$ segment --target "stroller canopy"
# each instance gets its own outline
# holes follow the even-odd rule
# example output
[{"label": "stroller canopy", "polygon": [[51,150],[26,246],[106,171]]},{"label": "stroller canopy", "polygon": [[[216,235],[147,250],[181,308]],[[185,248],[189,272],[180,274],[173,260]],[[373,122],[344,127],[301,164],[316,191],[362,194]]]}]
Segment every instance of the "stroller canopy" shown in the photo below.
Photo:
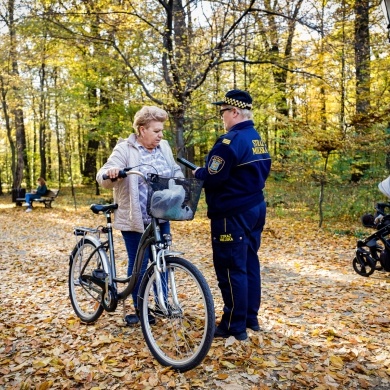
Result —
[{"label": "stroller canopy", "polygon": [[390,175],[389,177],[378,184],[378,187],[381,192],[386,196],[389,198],[390,198]]}]

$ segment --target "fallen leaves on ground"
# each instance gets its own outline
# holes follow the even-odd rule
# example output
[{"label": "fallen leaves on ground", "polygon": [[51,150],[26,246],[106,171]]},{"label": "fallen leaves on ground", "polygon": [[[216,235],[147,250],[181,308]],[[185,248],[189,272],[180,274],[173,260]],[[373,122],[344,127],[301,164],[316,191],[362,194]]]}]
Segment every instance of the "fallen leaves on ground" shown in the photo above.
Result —
[{"label": "fallen leaves on ground", "polygon": [[[76,241],[71,229],[75,226],[96,226],[103,223],[103,217],[94,215],[85,206],[77,211],[63,207],[44,208],[37,206],[32,213],[25,213],[23,208],[10,205],[8,197],[0,200],[1,247],[0,268],[0,388],[9,389],[201,389],[248,390],[285,389],[390,389],[390,368],[389,303],[390,279],[388,274],[376,271],[370,278],[363,278],[354,272],[351,265],[356,239],[351,236],[338,236],[317,228],[314,222],[275,217],[270,211],[260,250],[262,270],[262,303],[259,319],[263,331],[257,333],[249,331],[249,340],[240,343],[233,338],[214,341],[207,357],[199,367],[186,373],[178,373],[157,363],[148,350],[139,327],[124,327],[122,305],[112,314],[105,313],[95,324],[86,325],[79,322],[72,309],[68,295],[68,256]],[[208,220],[200,214],[194,221],[173,223],[174,249],[186,252],[185,256],[196,264],[206,277],[214,296],[217,318],[221,315],[222,305],[212,263]],[[125,271],[126,255],[118,235],[115,242],[120,265]]]}]

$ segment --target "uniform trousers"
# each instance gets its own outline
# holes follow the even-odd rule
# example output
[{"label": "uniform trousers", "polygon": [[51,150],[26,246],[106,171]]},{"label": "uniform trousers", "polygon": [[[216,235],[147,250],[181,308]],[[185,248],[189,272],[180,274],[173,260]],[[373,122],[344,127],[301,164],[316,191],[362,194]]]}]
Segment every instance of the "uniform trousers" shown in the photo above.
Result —
[{"label": "uniform trousers", "polygon": [[261,238],[266,216],[266,204],[265,201],[249,210],[233,216],[224,218],[211,218],[211,224],[212,246],[214,267],[224,303],[223,313],[219,328],[232,334],[244,332],[247,327],[258,325],[257,315],[260,307],[261,295],[261,287],[260,264],[257,252],[260,248]]}]

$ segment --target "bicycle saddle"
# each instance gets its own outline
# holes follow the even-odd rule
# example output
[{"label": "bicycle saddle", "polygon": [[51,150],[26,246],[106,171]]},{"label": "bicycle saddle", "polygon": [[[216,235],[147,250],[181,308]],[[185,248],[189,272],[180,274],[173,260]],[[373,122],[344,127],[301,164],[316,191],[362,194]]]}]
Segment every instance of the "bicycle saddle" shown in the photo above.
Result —
[{"label": "bicycle saddle", "polygon": [[91,210],[96,214],[103,213],[108,211],[117,209],[118,208],[118,204],[110,204],[106,205],[98,204],[92,204],[90,207]]}]

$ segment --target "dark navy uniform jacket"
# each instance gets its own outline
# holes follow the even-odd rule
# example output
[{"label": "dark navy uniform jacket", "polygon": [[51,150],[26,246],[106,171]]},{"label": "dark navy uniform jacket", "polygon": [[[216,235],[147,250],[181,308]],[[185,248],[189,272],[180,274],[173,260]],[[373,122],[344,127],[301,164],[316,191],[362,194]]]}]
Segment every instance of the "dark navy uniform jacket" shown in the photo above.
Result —
[{"label": "dark navy uniform jacket", "polygon": [[263,190],[271,167],[271,159],[266,146],[255,129],[252,119],[239,123],[232,127],[229,132],[218,139],[207,157],[206,167],[196,170],[195,177],[204,181],[204,185],[209,218],[217,218],[228,217],[250,209],[264,200]]}]

